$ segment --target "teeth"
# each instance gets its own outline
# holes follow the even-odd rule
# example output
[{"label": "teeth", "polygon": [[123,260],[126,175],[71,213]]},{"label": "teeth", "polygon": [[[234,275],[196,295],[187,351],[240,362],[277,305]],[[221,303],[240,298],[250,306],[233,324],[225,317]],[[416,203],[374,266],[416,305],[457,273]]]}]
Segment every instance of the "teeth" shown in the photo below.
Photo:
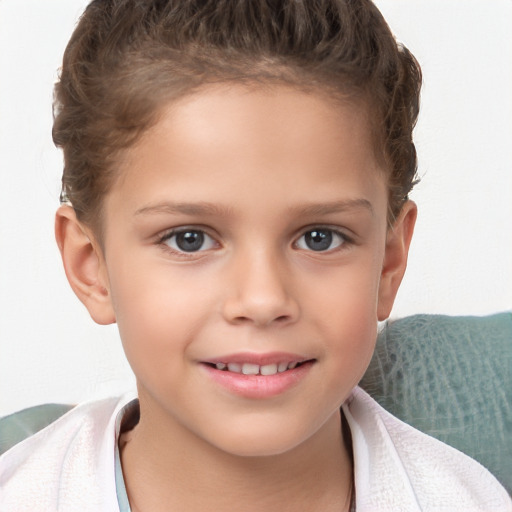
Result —
[{"label": "teeth", "polygon": [[246,375],[256,375],[260,372],[260,368],[259,365],[247,363],[246,363],[242,365],[242,373]]},{"label": "teeth", "polygon": [[282,373],[288,369],[288,363],[279,363],[278,368],[278,372]]},{"label": "teeth", "polygon": [[218,370],[224,370],[235,373],[241,373],[245,375],[257,375],[259,374],[265,376],[275,375],[277,373],[281,373],[296,368],[299,362],[283,362],[278,364],[259,365],[250,363],[227,363],[229,364],[221,363],[216,363],[215,366]]},{"label": "teeth", "polygon": [[265,365],[260,367],[260,373],[265,376],[268,375],[273,375],[277,373],[278,368],[276,364],[268,364],[270,365]]},{"label": "teeth", "polygon": [[230,363],[226,366],[228,366],[228,369],[230,372],[241,373],[242,367],[243,366],[237,363]]}]

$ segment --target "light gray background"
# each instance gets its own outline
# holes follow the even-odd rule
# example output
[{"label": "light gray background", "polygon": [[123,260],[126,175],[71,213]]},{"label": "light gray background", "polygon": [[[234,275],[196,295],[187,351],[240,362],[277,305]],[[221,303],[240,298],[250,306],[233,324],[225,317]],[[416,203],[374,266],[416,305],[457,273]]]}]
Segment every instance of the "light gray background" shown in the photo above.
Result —
[{"label": "light gray background", "polygon": [[[416,313],[471,314],[481,315],[512,308],[512,4],[511,0],[381,0],[377,2],[398,38],[410,48],[421,63],[424,74],[422,112],[416,133],[422,181],[413,195],[420,212],[407,275],[393,311],[394,318]],[[65,44],[86,0],[0,0],[0,416],[30,405],[53,401],[71,403],[121,392],[134,383],[122,351],[115,326],[103,327],[96,326],[68,287],[53,238],[53,215],[58,203],[61,157],[50,141],[52,86]]]}]

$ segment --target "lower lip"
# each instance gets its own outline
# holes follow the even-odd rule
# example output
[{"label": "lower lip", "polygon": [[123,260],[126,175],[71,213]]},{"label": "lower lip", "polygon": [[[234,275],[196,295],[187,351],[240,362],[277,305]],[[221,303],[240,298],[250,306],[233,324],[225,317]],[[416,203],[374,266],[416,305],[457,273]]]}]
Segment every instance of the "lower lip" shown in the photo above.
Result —
[{"label": "lower lip", "polygon": [[219,370],[206,364],[201,364],[213,381],[220,385],[231,393],[247,398],[258,399],[270,398],[282,394],[297,385],[304,379],[311,369],[314,363],[313,361],[308,361],[293,369],[267,376],[257,375],[247,375],[223,370]]}]

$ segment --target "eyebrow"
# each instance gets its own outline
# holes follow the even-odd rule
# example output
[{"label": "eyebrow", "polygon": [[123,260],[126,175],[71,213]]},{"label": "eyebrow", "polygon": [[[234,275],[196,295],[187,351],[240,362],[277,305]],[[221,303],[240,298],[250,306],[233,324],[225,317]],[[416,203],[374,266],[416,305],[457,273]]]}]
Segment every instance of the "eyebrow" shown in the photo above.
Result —
[{"label": "eyebrow", "polygon": [[373,216],[374,212],[372,204],[366,199],[361,198],[359,199],[352,199],[315,204],[303,206],[294,209],[294,212],[299,215],[310,216],[321,216],[336,213],[341,213],[349,211],[366,210]]},{"label": "eyebrow", "polygon": [[[134,215],[169,214],[199,215],[219,216],[224,217],[228,216],[232,213],[232,209],[212,203],[202,201],[197,203],[179,202],[165,202],[147,205],[137,210]],[[323,216],[336,213],[341,213],[349,211],[366,210],[373,216],[374,210],[370,202],[366,199],[351,199],[299,206],[291,210],[295,215],[304,216]]]},{"label": "eyebrow", "polygon": [[225,216],[229,215],[231,209],[207,202],[201,202],[203,201],[195,203],[179,202],[165,202],[147,205],[139,209],[135,212],[135,215],[160,214],[174,214],[197,215],[204,215]]}]

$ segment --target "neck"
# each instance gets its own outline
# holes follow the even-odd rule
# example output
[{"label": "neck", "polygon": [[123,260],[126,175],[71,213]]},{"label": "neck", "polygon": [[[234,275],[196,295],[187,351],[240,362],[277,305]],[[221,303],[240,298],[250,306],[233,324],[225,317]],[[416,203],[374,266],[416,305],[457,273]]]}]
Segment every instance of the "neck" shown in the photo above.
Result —
[{"label": "neck", "polygon": [[351,455],[343,440],[341,414],[335,414],[322,426],[316,434],[297,447],[282,454],[262,457],[248,457],[229,454],[188,433],[180,436],[174,431],[157,432],[150,422],[144,420],[144,411],[141,411],[141,421],[124,439],[121,445],[121,458],[126,487],[133,512],[173,510],[202,511],[206,509],[222,512],[235,509],[254,512],[264,509],[287,511],[307,510],[312,511],[348,510],[352,485],[352,470]]}]

